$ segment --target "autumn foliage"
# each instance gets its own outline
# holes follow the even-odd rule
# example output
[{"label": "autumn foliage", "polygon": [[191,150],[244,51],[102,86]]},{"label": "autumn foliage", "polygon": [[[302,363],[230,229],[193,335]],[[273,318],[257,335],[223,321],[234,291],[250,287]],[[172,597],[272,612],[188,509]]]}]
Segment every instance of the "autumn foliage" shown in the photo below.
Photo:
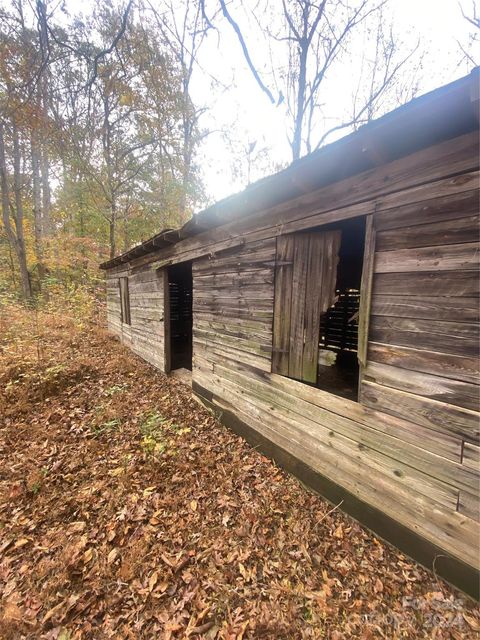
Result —
[{"label": "autumn foliage", "polygon": [[52,283],[84,283],[94,276],[91,266],[126,250],[160,230],[182,225],[204,199],[196,158],[199,141],[198,114],[189,94],[189,74],[182,51],[170,29],[171,40],[153,13],[140,3],[134,17],[131,3],[97,3],[88,8],[86,17],[72,13],[64,6],[50,7],[42,0],[31,5],[21,0],[0,5],[0,296],[6,294],[32,301]]}]

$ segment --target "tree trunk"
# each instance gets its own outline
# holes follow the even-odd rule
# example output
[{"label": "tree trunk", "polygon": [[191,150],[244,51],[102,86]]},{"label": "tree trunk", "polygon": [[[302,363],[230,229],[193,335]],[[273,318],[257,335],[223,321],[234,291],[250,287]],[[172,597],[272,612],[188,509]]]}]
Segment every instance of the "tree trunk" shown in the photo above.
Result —
[{"label": "tree trunk", "polygon": [[183,127],[183,156],[182,179],[182,188],[180,198],[180,223],[182,224],[186,222],[188,218],[187,211],[187,192],[189,188],[192,160],[192,146],[193,128],[194,126],[192,116],[190,112],[191,106],[190,102],[188,78],[184,82],[183,98],[184,102],[183,107],[182,121]]},{"label": "tree trunk", "polygon": [[114,183],[114,164],[112,158],[111,147],[112,127],[109,119],[111,111],[107,96],[103,95],[103,122],[102,143],[104,160],[106,165],[107,177],[110,204],[109,233],[110,259],[115,258],[116,246],[115,242],[116,222],[117,213],[116,206],[116,193]]},{"label": "tree trunk", "polygon": [[[23,297],[27,300],[31,299],[32,295],[31,285],[26,260],[26,255],[23,234],[23,220],[22,216],[23,210],[21,206],[20,211],[20,218],[18,208],[14,217],[16,233],[12,227],[10,216],[10,204],[8,178],[5,153],[4,138],[4,125],[0,121],[0,178],[2,202],[2,218],[9,242],[17,257],[20,273]],[[20,155],[18,146],[18,132],[14,127],[14,139],[15,171],[16,175],[15,184],[15,195],[17,201],[17,189],[19,177],[18,173],[20,161]]]},{"label": "tree trunk", "polygon": [[40,175],[40,165],[39,152],[35,136],[35,132],[32,132],[31,143],[32,180],[33,184],[33,202],[34,224],[35,250],[37,259],[37,263],[40,288],[45,275],[45,269],[43,259],[43,245],[42,206]]},{"label": "tree trunk", "polygon": [[[51,194],[49,180],[49,159],[47,143],[45,141],[41,144],[40,164],[42,191],[42,226],[41,231],[43,235],[50,235],[51,231],[51,221],[50,217],[51,211]],[[48,118],[49,114],[49,68],[45,67],[40,78],[40,105],[44,130],[46,133],[45,138],[48,138],[49,124]],[[45,20],[41,22],[40,37],[44,50],[48,50],[48,43],[47,22]],[[41,6],[42,15],[47,16],[47,7],[46,2],[38,1]]]},{"label": "tree trunk", "polygon": [[40,167],[41,173],[42,195],[42,223],[41,230],[43,235],[50,235],[51,231],[51,221],[50,217],[51,203],[51,195],[49,181],[49,159],[48,152],[43,144],[42,149]]},{"label": "tree trunk", "polygon": [[303,45],[299,43],[300,52],[299,69],[299,75],[297,93],[297,101],[296,114],[294,126],[294,131],[292,143],[292,160],[298,160],[301,154],[302,136],[303,124],[305,109],[306,72],[308,47],[308,44]]},{"label": "tree trunk", "polygon": [[123,221],[123,252],[129,251],[128,250],[130,246],[128,223],[127,219],[126,215]]},{"label": "tree trunk", "polygon": [[11,274],[13,285],[16,289],[17,283],[15,265],[12,251],[12,247],[10,243],[8,248],[9,252],[9,259]]},{"label": "tree trunk", "polygon": [[110,259],[113,259],[115,257],[116,247],[115,239],[116,225],[116,204],[115,199],[113,196],[111,206],[111,216],[109,222],[109,233],[110,255]]}]

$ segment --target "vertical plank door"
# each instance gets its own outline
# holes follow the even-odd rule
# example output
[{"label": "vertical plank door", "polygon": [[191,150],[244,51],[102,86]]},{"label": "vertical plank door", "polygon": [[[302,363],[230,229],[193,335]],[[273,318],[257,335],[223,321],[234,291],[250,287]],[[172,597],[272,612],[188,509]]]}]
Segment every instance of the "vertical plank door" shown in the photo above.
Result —
[{"label": "vertical plank door", "polygon": [[334,301],[339,249],[341,240],[341,230],[332,231],[301,233],[282,236],[277,239],[277,248],[275,278],[275,288],[272,371],[282,375],[312,383],[317,382],[320,317]]}]

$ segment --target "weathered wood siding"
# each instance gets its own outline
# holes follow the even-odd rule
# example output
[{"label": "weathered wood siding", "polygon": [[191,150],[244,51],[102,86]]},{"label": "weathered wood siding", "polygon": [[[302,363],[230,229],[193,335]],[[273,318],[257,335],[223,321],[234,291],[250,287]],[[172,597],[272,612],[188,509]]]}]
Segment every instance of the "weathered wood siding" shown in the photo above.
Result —
[{"label": "weathered wood siding", "polygon": [[[185,260],[193,260],[193,382],[208,392],[217,408],[230,410],[251,427],[345,489],[471,566],[478,567],[478,492],[479,484],[477,336],[478,322],[478,275],[474,270],[478,253],[475,243],[478,236],[478,135],[474,132],[318,190],[247,218],[225,219],[223,224],[132,263],[136,270],[150,263],[143,283],[131,281],[132,329],[119,327],[120,309],[113,287],[109,286],[109,325],[145,359],[159,358],[157,366],[162,369],[162,304],[161,281],[153,279],[154,269]],[[359,403],[346,400],[272,372],[272,336],[276,237],[353,217],[373,214],[376,233],[368,349]],[[125,272],[119,267],[108,274],[112,282]],[[141,323],[135,306],[138,299],[144,315]]]},{"label": "weathered wood siding", "polygon": [[[478,443],[480,429],[479,344],[479,301],[478,296],[479,228],[478,199],[473,193],[468,200],[461,194],[457,197],[445,197],[399,209],[398,214],[380,213],[375,216],[376,235],[375,272],[370,322],[368,360],[361,385],[360,400],[366,406],[409,420],[430,430],[429,440],[435,442],[447,435],[453,437],[459,448],[459,462],[464,465],[465,449]],[[478,482],[469,487],[460,487],[456,510],[478,521]]]},{"label": "weathered wood siding", "polygon": [[252,366],[261,371],[271,371],[274,266],[276,247],[275,239],[250,244],[242,249],[224,252],[217,257],[207,257],[193,263],[193,347],[195,369],[211,371],[213,362],[220,361],[224,358],[232,358],[237,362]]},{"label": "weathered wood siding", "polygon": [[[132,273],[127,268],[122,271],[107,274],[107,321],[109,330],[116,335],[136,353],[149,362],[163,371],[164,367],[164,361],[163,276],[161,271],[151,269],[149,264]],[[120,295],[118,278],[128,276],[131,322],[130,326],[121,322]]]},{"label": "weathered wood siding", "polygon": [[[255,232],[256,219],[248,231],[253,243],[245,242],[235,252],[219,253],[216,262],[204,257],[194,263],[194,297],[195,365],[192,378],[212,395],[214,405],[236,414],[241,420],[324,475],[465,562],[478,568],[479,415],[478,338],[478,209],[477,174],[469,172],[449,178],[449,167],[435,158],[436,176],[431,165],[417,165],[419,174],[437,179],[412,188],[413,176],[403,182],[404,189],[356,204],[345,202],[346,206],[318,215],[310,212],[331,199],[330,191],[347,194],[341,183],[324,189],[308,209],[309,217],[301,218],[300,207],[286,219],[279,213],[283,226]],[[246,258],[263,250],[268,261],[274,253],[272,237],[258,240],[259,233],[265,236],[304,229],[317,224],[374,212],[375,252],[367,364],[363,369],[359,403],[352,402],[271,372],[268,359],[274,290],[271,270]],[[227,299],[210,289],[211,281],[228,283]],[[205,322],[209,322],[210,334],[205,334]],[[222,227],[216,231],[221,240]],[[255,305],[244,303],[256,299]]]}]

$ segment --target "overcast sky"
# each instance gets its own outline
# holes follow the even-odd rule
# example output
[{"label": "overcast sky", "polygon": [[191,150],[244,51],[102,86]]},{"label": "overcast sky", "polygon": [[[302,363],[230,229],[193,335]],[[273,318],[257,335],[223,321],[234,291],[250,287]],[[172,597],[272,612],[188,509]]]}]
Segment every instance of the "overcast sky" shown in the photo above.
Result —
[{"label": "overcast sky", "polygon": [[[232,165],[235,158],[238,166],[245,157],[249,143],[257,142],[256,150],[267,148],[257,166],[252,167],[251,180],[258,178],[277,162],[284,164],[290,160],[287,138],[285,108],[273,106],[259,88],[247,67],[234,32],[227,23],[218,19],[219,33],[210,33],[201,51],[199,59],[200,67],[195,71],[192,89],[194,103],[210,107],[200,124],[213,131],[205,140],[200,155],[202,170],[209,199],[215,201],[245,187],[245,175],[236,178],[232,171]],[[412,48],[419,41],[424,53],[422,68],[418,75],[419,95],[468,73],[469,65],[461,62],[462,56],[458,43],[467,44],[470,31],[457,0],[390,0],[390,9],[395,30],[403,40],[405,49]],[[362,41],[356,41],[350,59],[344,59],[340,66],[335,68],[335,76],[328,81],[328,112],[329,124],[333,124],[336,113],[343,113],[355,80],[355,61],[361,53]],[[253,58],[259,68],[267,64],[267,51],[260,32],[243,22],[244,31]],[[237,3],[232,3],[232,12],[241,23],[243,18]],[[471,12],[472,0],[463,0],[464,11]],[[217,81],[217,89],[212,91],[212,77]],[[222,91],[222,84],[229,89]],[[223,132],[228,131],[227,141]],[[258,16],[259,24],[264,16]]]}]

